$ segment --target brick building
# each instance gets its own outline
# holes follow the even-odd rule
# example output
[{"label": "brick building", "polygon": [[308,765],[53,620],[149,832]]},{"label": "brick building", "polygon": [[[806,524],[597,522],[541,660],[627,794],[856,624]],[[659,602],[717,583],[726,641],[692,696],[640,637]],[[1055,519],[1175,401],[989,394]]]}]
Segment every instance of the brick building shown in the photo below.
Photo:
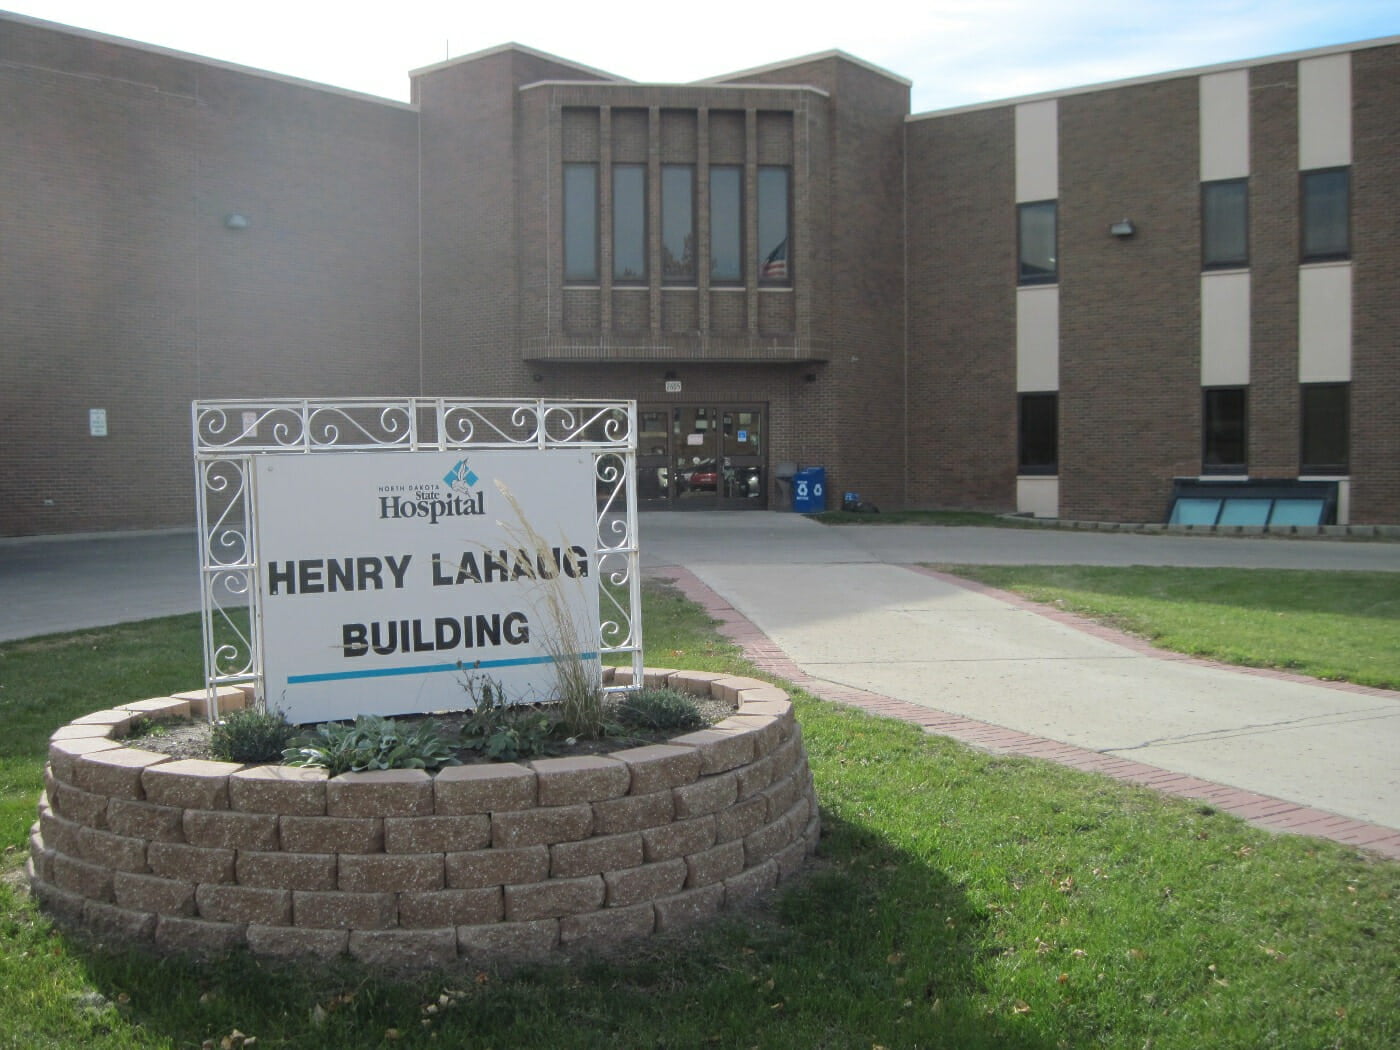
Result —
[{"label": "brick building", "polygon": [[683,86],[642,84],[513,45],[414,71],[408,106],[16,16],[0,15],[0,132],[0,266],[0,536],[187,525],[194,516],[188,404],[192,398],[389,395],[632,398],[640,404],[639,493],[643,507],[780,507],[792,465],[825,465],[832,493],[852,488],[882,506],[964,507],[1110,521],[1277,518],[1400,523],[1400,56],[1396,38],[911,117],[908,82],[837,51]]}]

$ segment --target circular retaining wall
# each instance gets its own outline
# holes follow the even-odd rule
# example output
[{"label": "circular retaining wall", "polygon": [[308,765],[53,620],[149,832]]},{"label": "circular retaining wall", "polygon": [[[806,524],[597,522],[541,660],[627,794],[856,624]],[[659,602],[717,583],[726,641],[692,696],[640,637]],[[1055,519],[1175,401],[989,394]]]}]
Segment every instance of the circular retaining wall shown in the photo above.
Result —
[{"label": "circular retaining wall", "polygon": [[[203,715],[205,691],[133,703],[82,717],[53,733],[27,869],[36,898],[57,921],[103,938],[153,945],[158,951],[213,954],[242,946],[266,956],[349,954],[374,965],[442,965],[465,958],[537,957],[561,947],[596,947],[693,924],[763,893],[799,870],[819,838],[818,809],[800,733],[786,693],[758,680],[697,672],[647,670],[646,682],[737,703],[736,714],[705,730],[609,755],[450,767],[432,775],[415,769],[327,776],[324,770],[174,758],[121,742],[134,719]],[[245,704],[245,692],[222,689],[221,709]],[[608,669],[609,680],[627,682],[631,672]]]}]

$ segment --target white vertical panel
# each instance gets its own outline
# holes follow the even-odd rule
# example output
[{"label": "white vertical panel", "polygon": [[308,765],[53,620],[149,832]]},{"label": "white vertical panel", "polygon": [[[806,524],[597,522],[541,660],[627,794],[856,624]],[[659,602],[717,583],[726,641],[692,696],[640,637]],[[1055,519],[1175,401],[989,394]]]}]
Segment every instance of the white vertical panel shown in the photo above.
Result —
[{"label": "white vertical panel", "polygon": [[1059,486],[1059,479],[1054,477],[1019,477],[1017,481],[1017,513],[1030,514],[1038,518],[1058,518]]},{"label": "white vertical panel", "polygon": [[1017,105],[1015,111],[1015,166],[1016,202],[1058,199],[1058,102],[1054,99]]},{"label": "white vertical panel", "polygon": [[1300,60],[1298,64],[1299,92],[1299,168],[1303,170],[1351,165],[1351,62],[1349,52],[1316,58]]},{"label": "white vertical panel", "polygon": [[1250,302],[1251,278],[1248,272],[1236,273],[1204,274],[1201,278],[1201,382],[1203,386],[1228,386],[1247,385],[1250,381],[1250,331],[1251,313]]},{"label": "white vertical panel", "polygon": [[1351,381],[1352,268],[1350,264],[1303,267],[1299,271],[1299,382],[1347,382]]},{"label": "white vertical panel", "polygon": [[1202,181],[1241,178],[1249,176],[1249,74],[1246,69],[1203,75],[1199,80],[1200,176]]},{"label": "white vertical panel", "polygon": [[1017,291],[1017,392],[1040,392],[1057,391],[1059,386],[1058,366],[1059,354],[1059,287],[1021,287]]}]

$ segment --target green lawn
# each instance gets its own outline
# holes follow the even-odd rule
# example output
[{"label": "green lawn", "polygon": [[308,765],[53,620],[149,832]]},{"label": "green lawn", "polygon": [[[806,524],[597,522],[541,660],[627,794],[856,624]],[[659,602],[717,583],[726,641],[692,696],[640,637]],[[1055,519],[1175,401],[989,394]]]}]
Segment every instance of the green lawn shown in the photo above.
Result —
[{"label": "green lawn", "polygon": [[[0,647],[0,827],[6,852],[0,896],[0,1048],[216,1048],[236,1030],[256,1038],[257,1049],[386,1047],[695,1048],[1124,1048],[1390,1048],[1400,1044],[1400,867],[1323,841],[1268,834],[1215,811],[1046,763],[988,756],[908,726],[795,695],[825,819],[821,851],[809,875],[786,890],[764,911],[735,916],[687,939],[636,945],[618,959],[535,966],[510,975],[474,970],[394,982],[350,966],[284,968],[241,958],[203,966],[93,949],[54,931],[19,889],[19,869],[39,787],[44,738],[51,728],[102,703],[191,687],[200,678],[197,621],[183,618]],[[649,588],[644,606],[649,665],[745,670],[738,652],[718,638],[699,611],[665,590]]]},{"label": "green lawn", "polygon": [[1400,573],[1375,573],[1149,567],[1111,568],[1084,566],[957,566],[941,569],[1096,619],[1147,639],[1162,648],[1246,666],[1283,668],[1321,679],[1342,680],[1383,688],[1400,689]]}]

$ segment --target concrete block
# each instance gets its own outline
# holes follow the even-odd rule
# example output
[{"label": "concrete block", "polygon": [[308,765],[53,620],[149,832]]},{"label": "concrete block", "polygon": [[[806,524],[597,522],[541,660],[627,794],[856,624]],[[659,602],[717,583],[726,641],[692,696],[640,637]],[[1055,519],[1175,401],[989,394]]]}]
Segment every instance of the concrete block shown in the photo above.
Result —
[{"label": "concrete block", "polygon": [[454,927],[438,929],[386,930],[353,930],[349,933],[348,948],[350,955],[362,963],[373,967],[397,970],[416,970],[447,967],[457,962],[457,935]]},{"label": "concrete block", "polygon": [[657,744],[615,752],[612,757],[625,763],[631,774],[630,795],[644,795],[692,783],[699,778],[702,762],[699,750],[691,747],[681,747],[669,744]]},{"label": "concrete block", "polygon": [[691,889],[715,883],[739,874],[745,868],[745,849],[742,840],[733,840],[685,857],[687,876],[685,887]]},{"label": "concrete block", "polygon": [[651,934],[655,928],[655,912],[652,904],[649,902],[621,908],[613,908],[586,914],[566,916],[560,919],[560,943],[563,947],[603,949]]},{"label": "concrete block", "polygon": [[76,857],[93,864],[104,866],[115,871],[144,872],[149,870],[146,857],[147,840],[118,835],[111,832],[82,826],[78,832]]},{"label": "concrete block", "polygon": [[292,894],[290,890],[253,887],[228,884],[199,884],[195,896],[199,917],[210,921],[234,923],[253,923],[273,926],[290,924],[292,919]]},{"label": "concrete block", "polygon": [[114,889],[115,901],[119,906],[135,912],[147,912],[162,915],[193,916],[196,910],[195,897],[195,886],[193,882],[167,879],[157,876],[118,871],[114,876]]},{"label": "concrete block", "polygon": [[411,891],[399,894],[399,925],[408,928],[437,928],[446,924],[453,926],[476,925],[501,921],[504,914],[504,899],[501,887],[493,886],[479,889],[452,889],[424,892]]},{"label": "concrete block", "polygon": [[559,842],[579,840],[587,837],[592,833],[593,813],[590,805],[584,803],[576,805],[540,808],[511,812],[498,812],[492,814],[492,845],[497,848],[508,849],[534,845],[551,845]]},{"label": "concrete block", "polygon": [[491,824],[489,816],[485,813],[459,816],[432,816],[401,818],[386,818],[384,822],[384,848],[386,853],[441,853],[469,851],[489,846],[491,839]]},{"label": "concrete block", "polygon": [[645,860],[649,863],[680,857],[707,849],[716,842],[716,819],[712,814],[701,817],[677,821],[667,826],[642,830],[641,835],[643,840]]},{"label": "concrete block", "polygon": [[320,959],[328,959],[347,953],[349,932],[345,929],[311,928],[303,926],[264,926],[253,924],[247,927],[246,938],[250,951],[263,956],[287,959],[314,957]]},{"label": "concrete block", "polygon": [[550,859],[548,847],[540,845],[531,847],[512,849],[496,848],[478,851],[452,852],[445,855],[445,873],[447,888],[471,889],[543,881],[548,877]]},{"label": "concrete block", "polygon": [[439,853],[426,854],[343,854],[339,856],[338,885],[341,890],[358,893],[393,892],[407,890],[435,890],[444,888],[444,856]]},{"label": "concrete block", "polygon": [[606,891],[605,902],[608,908],[625,907],[638,903],[653,901],[660,897],[673,895],[681,891],[685,884],[688,874],[688,867],[684,858],[676,858],[672,860],[643,865],[625,870],[604,872],[603,877]]},{"label": "concrete block", "polygon": [[243,768],[240,764],[196,759],[172,760],[145,770],[142,775],[142,784],[146,800],[154,803],[191,809],[210,810],[227,810],[229,806],[228,777]]},{"label": "concrete block", "polygon": [[48,765],[54,776],[60,782],[76,786],[75,777],[75,768],[78,760],[84,755],[110,750],[123,749],[124,745],[117,740],[109,737],[92,737],[84,738],[51,740],[48,749]]},{"label": "concrete block", "polygon": [[231,808],[241,811],[302,816],[318,816],[327,814],[327,771],[321,768],[268,765],[241,769],[228,777],[228,799]]},{"label": "concrete block", "polygon": [[154,936],[155,945],[161,952],[182,954],[205,958],[223,955],[246,944],[246,925],[239,923],[217,923],[199,919],[160,914],[157,920]]},{"label": "concrete block", "polygon": [[716,883],[655,900],[654,907],[656,918],[656,929],[660,932],[687,929],[712,918],[720,912],[725,903],[725,889],[722,883]]},{"label": "concrete block", "polygon": [[535,771],[514,763],[466,765],[440,770],[434,779],[434,812],[440,815],[462,815],[531,808],[538,803]]},{"label": "concrete block", "polygon": [[769,859],[758,865],[724,880],[726,894],[725,907],[736,907],[751,901],[770,891],[777,885],[778,867],[776,861]]},{"label": "concrete block", "polygon": [[270,814],[258,814],[229,811],[188,809],[184,812],[183,827],[186,842],[195,846],[217,849],[239,849],[271,851],[279,849],[278,818]]},{"label": "concrete block", "polygon": [[183,810],[179,808],[123,799],[111,799],[107,809],[107,826],[114,834],[148,840],[184,842],[183,823]]},{"label": "concrete block", "polygon": [[89,899],[84,906],[82,924],[90,934],[124,947],[136,944],[147,943],[153,940],[157,916],[149,912],[133,911],[107,902]]},{"label": "concrete block", "polygon": [[605,896],[605,886],[600,875],[571,879],[551,879],[545,882],[504,887],[505,914],[508,921],[513,922],[547,918],[555,918],[592,911],[602,907]]},{"label": "concrete block", "polygon": [[397,901],[394,893],[360,893],[344,892],[294,891],[292,895],[293,915],[296,926],[337,929],[385,929],[397,924]]},{"label": "concrete block", "polygon": [[594,815],[593,830],[595,834],[613,834],[659,826],[670,822],[674,816],[674,802],[672,793],[668,788],[647,794],[625,796],[621,798],[595,802],[592,806]]},{"label": "concrete block", "polygon": [[333,890],[337,888],[337,857],[333,854],[315,853],[265,852],[249,850],[239,850],[235,866],[236,881],[241,885],[265,888],[276,888],[294,890]]},{"label": "concrete block", "polygon": [[148,767],[168,762],[171,756],[129,747],[121,747],[113,750],[96,751],[80,756],[74,767],[74,785],[83,790],[105,796],[141,800],[145,798],[142,786],[142,773]]},{"label": "concrete block", "polygon": [[554,950],[559,942],[559,919],[549,918],[525,922],[506,922],[490,924],[459,926],[457,930],[459,952],[470,960],[486,962],[497,960],[522,960],[540,958]]},{"label": "concrete block", "polygon": [[369,853],[382,852],[384,845],[384,820],[376,818],[348,818],[284,816],[278,822],[282,850],[301,853]]},{"label": "concrete block", "polygon": [[592,837],[581,841],[556,844],[550,847],[551,861],[550,875],[554,878],[569,878],[640,866],[644,860],[643,842],[638,832],[624,834]]},{"label": "concrete block", "polygon": [[759,829],[768,820],[768,807],[767,800],[761,797],[750,797],[716,814],[716,841],[723,842],[741,839]]},{"label": "concrete block", "polygon": [[731,772],[704,777],[695,783],[673,789],[675,811],[678,818],[692,817],[716,812],[730,806],[737,800],[738,786],[737,776]]},{"label": "concrete block", "polygon": [[152,873],[164,878],[201,883],[231,883],[235,881],[235,851],[231,849],[206,848],[179,843],[151,842],[147,849],[147,862]]},{"label": "concrete block", "polygon": [[98,828],[107,828],[107,813],[110,802],[107,796],[84,791],[57,780],[47,794],[54,813],[76,824]]},{"label": "concrete block", "polygon": [[113,887],[114,873],[109,867],[93,864],[62,854],[55,854],[53,861],[53,886],[85,898],[111,902],[115,900]]},{"label": "concrete block", "polygon": [[333,817],[360,818],[431,815],[434,811],[434,779],[422,769],[405,769],[347,773],[330,779],[326,784],[327,814]]},{"label": "concrete block", "polygon": [[755,739],[751,730],[724,731],[711,728],[679,736],[671,741],[672,745],[694,747],[701,752],[702,765],[701,769],[702,775],[709,775],[723,772],[752,761],[755,756]]},{"label": "concrete block", "polygon": [[570,805],[619,797],[628,793],[631,779],[629,769],[625,764],[610,757],[598,756],[574,756],[535,760],[530,763],[538,781],[538,802],[541,807]]}]

